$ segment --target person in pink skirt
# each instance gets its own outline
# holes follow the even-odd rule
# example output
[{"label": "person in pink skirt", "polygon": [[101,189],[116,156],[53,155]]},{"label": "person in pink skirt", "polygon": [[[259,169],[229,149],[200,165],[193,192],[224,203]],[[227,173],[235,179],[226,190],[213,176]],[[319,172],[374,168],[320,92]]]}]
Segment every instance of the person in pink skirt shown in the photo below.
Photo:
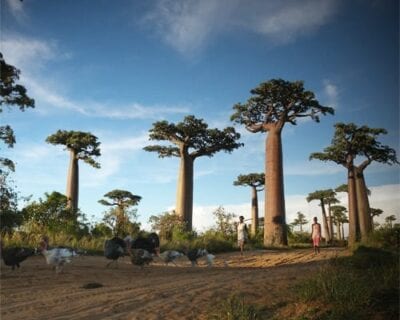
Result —
[{"label": "person in pink skirt", "polygon": [[314,222],[311,227],[312,231],[311,236],[313,242],[314,252],[316,254],[320,252],[319,244],[321,240],[321,226],[318,222],[318,221],[317,217],[314,217],[313,220]]}]

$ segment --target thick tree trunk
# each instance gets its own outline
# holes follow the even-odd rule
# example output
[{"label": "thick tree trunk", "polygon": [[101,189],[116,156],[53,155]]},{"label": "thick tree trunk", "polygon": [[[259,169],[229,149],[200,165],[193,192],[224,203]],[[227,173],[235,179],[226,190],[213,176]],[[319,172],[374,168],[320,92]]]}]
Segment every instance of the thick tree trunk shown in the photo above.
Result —
[{"label": "thick tree trunk", "polygon": [[258,228],[258,198],[257,191],[256,187],[253,186],[252,189],[252,195],[251,210],[252,222],[251,229],[251,233],[253,236],[256,235]]},{"label": "thick tree trunk", "polygon": [[283,174],[283,158],[282,153],[281,130],[275,129],[270,129],[268,133],[266,141],[265,184],[265,208],[264,231],[264,246],[283,246],[287,245],[287,236],[285,212],[284,185]]},{"label": "thick tree trunk", "polygon": [[341,238],[341,230],[340,223],[338,220],[336,223],[337,234],[336,238],[337,240],[341,240],[342,236]]},{"label": "thick tree trunk", "polygon": [[357,240],[358,236],[358,230],[357,207],[356,184],[355,178],[354,171],[351,165],[348,170],[348,200],[349,222],[349,232],[348,241],[349,245],[354,245]]},{"label": "thick tree trunk", "polygon": [[324,202],[321,198],[321,202],[322,216],[323,228],[325,236],[325,240],[328,244],[330,242],[331,238],[330,230],[329,230],[327,218],[325,206]]},{"label": "thick tree trunk", "polygon": [[78,161],[75,150],[69,150],[70,152],[70,160],[67,179],[67,183],[66,194],[68,201],[68,207],[72,209],[74,213],[76,213],[78,208],[79,183],[79,170]]},{"label": "thick tree trunk", "polygon": [[193,200],[193,171],[194,159],[189,156],[186,152],[182,152],[181,157],[178,182],[177,189],[176,210],[176,214],[185,222],[187,231],[191,231],[192,229]]},{"label": "thick tree trunk", "polygon": [[354,168],[356,187],[357,209],[357,215],[359,223],[360,230],[361,242],[367,240],[368,236],[372,229],[371,225],[370,212],[370,208],[367,190],[364,177],[363,172],[357,168]]},{"label": "thick tree trunk", "polygon": [[342,240],[345,240],[344,231],[344,223],[341,223],[341,234]]},{"label": "thick tree trunk", "polygon": [[334,234],[333,225],[333,220],[331,212],[331,205],[329,201],[328,204],[328,222],[330,237],[330,241],[332,241],[334,237],[333,234]]}]

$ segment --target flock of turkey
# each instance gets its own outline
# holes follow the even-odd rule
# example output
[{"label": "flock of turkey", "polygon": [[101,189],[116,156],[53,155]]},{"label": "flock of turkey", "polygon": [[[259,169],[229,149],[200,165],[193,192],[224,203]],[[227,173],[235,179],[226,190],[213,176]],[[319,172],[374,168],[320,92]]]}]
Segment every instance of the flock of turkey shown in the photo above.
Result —
[{"label": "flock of turkey", "polygon": [[[180,257],[186,256],[193,266],[197,265],[197,260],[202,257],[206,258],[208,266],[212,267],[215,256],[211,254],[205,249],[191,249],[184,253],[173,250],[167,250],[160,253],[160,243],[158,235],[154,232],[145,237],[140,237],[133,239],[129,236],[123,239],[118,237],[114,237],[104,242],[104,256],[111,261],[105,266],[108,267],[112,264],[117,265],[119,257],[129,256],[132,264],[142,267],[149,264],[156,258],[161,259],[167,266],[170,262],[176,265],[175,260]],[[62,272],[65,264],[71,262],[73,258],[81,254],[72,248],[64,247],[49,247],[49,241],[47,237],[43,237],[38,249],[34,250],[29,248],[19,247],[1,248],[0,254],[6,266],[10,266],[13,270],[20,267],[20,263],[29,257],[39,253],[43,255],[47,263],[53,267],[57,273]]]}]

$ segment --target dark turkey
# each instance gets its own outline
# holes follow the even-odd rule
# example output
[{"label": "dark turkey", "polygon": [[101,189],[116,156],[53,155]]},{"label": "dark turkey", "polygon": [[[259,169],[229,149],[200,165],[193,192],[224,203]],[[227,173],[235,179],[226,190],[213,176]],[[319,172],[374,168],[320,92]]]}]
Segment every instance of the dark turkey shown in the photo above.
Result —
[{"label": "dark turkey", "polygon": [[127,247],[126,242],[122,239],[118,237],[113,238],[105,241],[104,246],[104,256],[108,259],[113,260],[106,265],[107,268],[111,263],[117,263],[117,260],[121,257],[125,255],[127,251]]},{"label": "dark turkey", "polygon": [[197,261],[197,259],[208,255],[208,251],[205,249],[192,249],[188,251],[187,254],[188,259],[191,261],[192,266],[194,266],[198,264]]},{"label": "dark turkey", "polygon": [[15,267],[19,268],[20,267],[20,263],[27,259],[29,257],[33,255],[34,255],[35,251],[33,249],[22,247],[9,247],[11,248],[2,249],[1,254],[4,262],[6,266],[11,266],[12,270],[16,269],[15,268]]},{"label": "dark turkey", "polygon": [[151,233],[146,237],[139,237],[137,238],[131,242],[131,249],[143,249],[147,251],[148,253],[157,255],[159,254],[160,242],[158,235],[155,233]]},{"label": "dark turkey", "polygon": [[130,254],[132,264],[139,266],[140,266],[142,269],[144,265],[148,265],[149,263],[153,261],[153,256],[151,253],[144,249],[131,249]]}]

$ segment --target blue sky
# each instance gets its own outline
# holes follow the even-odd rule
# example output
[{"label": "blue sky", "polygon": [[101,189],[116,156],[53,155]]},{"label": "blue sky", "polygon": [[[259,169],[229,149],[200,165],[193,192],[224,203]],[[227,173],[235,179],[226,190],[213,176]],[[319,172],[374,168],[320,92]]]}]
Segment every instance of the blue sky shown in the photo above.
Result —
[{"label": "blue sky", "polygon": [[[179,158],[159,159],[156,154],[143,151],[143,147],[149,144],[148,131],[156,120],[179,122],[189,113],[203,119],[212,127],[221,128],[232,125],[229,120],[234,104],[248,100],[252,88],[269,79],[304,80],[306,89],[313,91],[321,103],[335,108],[336,115],[323,117],[319,124],[304,120],[296,126],[287,125],[284,130],[283,141],[287,221],[292,222],[297,211],[301,211],[309,218],[320,215],[320,207],[305,201],[307,194],[319,189],[333,188],[346,182],[346,171],[337,165],[308,160],[310,153],[320,151],[330,144],[336,122],[349,122],[388,129],[388,134],[380,139],[399,153],[399,1],[323,0],[282,1],[244,0],[163,0],[141,1],[130,0],[104,1],[7,0],[1,2],[1,37],[0,49],[7,61],[22,70],[20,81],[36,101],[36,108],[21,112],[12,109],[3,113],[0,122],[12,125],[17,137],[17,144],[10,150],[1,145],[1,152],[18,163],[14,179],[22,196],[31,195],[36,199],[51,191],[65,192],[66,177],[69,155],[62,147],[45,144],[45,138],[60,129],[88,131],[100,138],[102,155],[98,160],[103,167],[98,170],[82,163],[80,167],[80,208],[91,219],[100,220],[106,208],[96,202],[106,193],[114,189],[125,189],[143,197],[138,207],[139,221],[147,228],[149,216],[174,208]],[[194,229],[203,230],[214,223],[212,212],[220,205],[237,215],[250,216],[250,189],[232,186],[238,174],[264,171],[264,134],[252,134],[237,126],[245,146],[230,154],[220,153],[211,158],[199,158],[195,164],[194,209]],[[385,166],[374,164],[366,170],[366,181],[372,191],[371,206],[384,209],[384,215],[400,214],[400,185],[399,166]],[[264,195],[259,193],[262,214]],[[345,195],[339,195],[345,205]]]}]

